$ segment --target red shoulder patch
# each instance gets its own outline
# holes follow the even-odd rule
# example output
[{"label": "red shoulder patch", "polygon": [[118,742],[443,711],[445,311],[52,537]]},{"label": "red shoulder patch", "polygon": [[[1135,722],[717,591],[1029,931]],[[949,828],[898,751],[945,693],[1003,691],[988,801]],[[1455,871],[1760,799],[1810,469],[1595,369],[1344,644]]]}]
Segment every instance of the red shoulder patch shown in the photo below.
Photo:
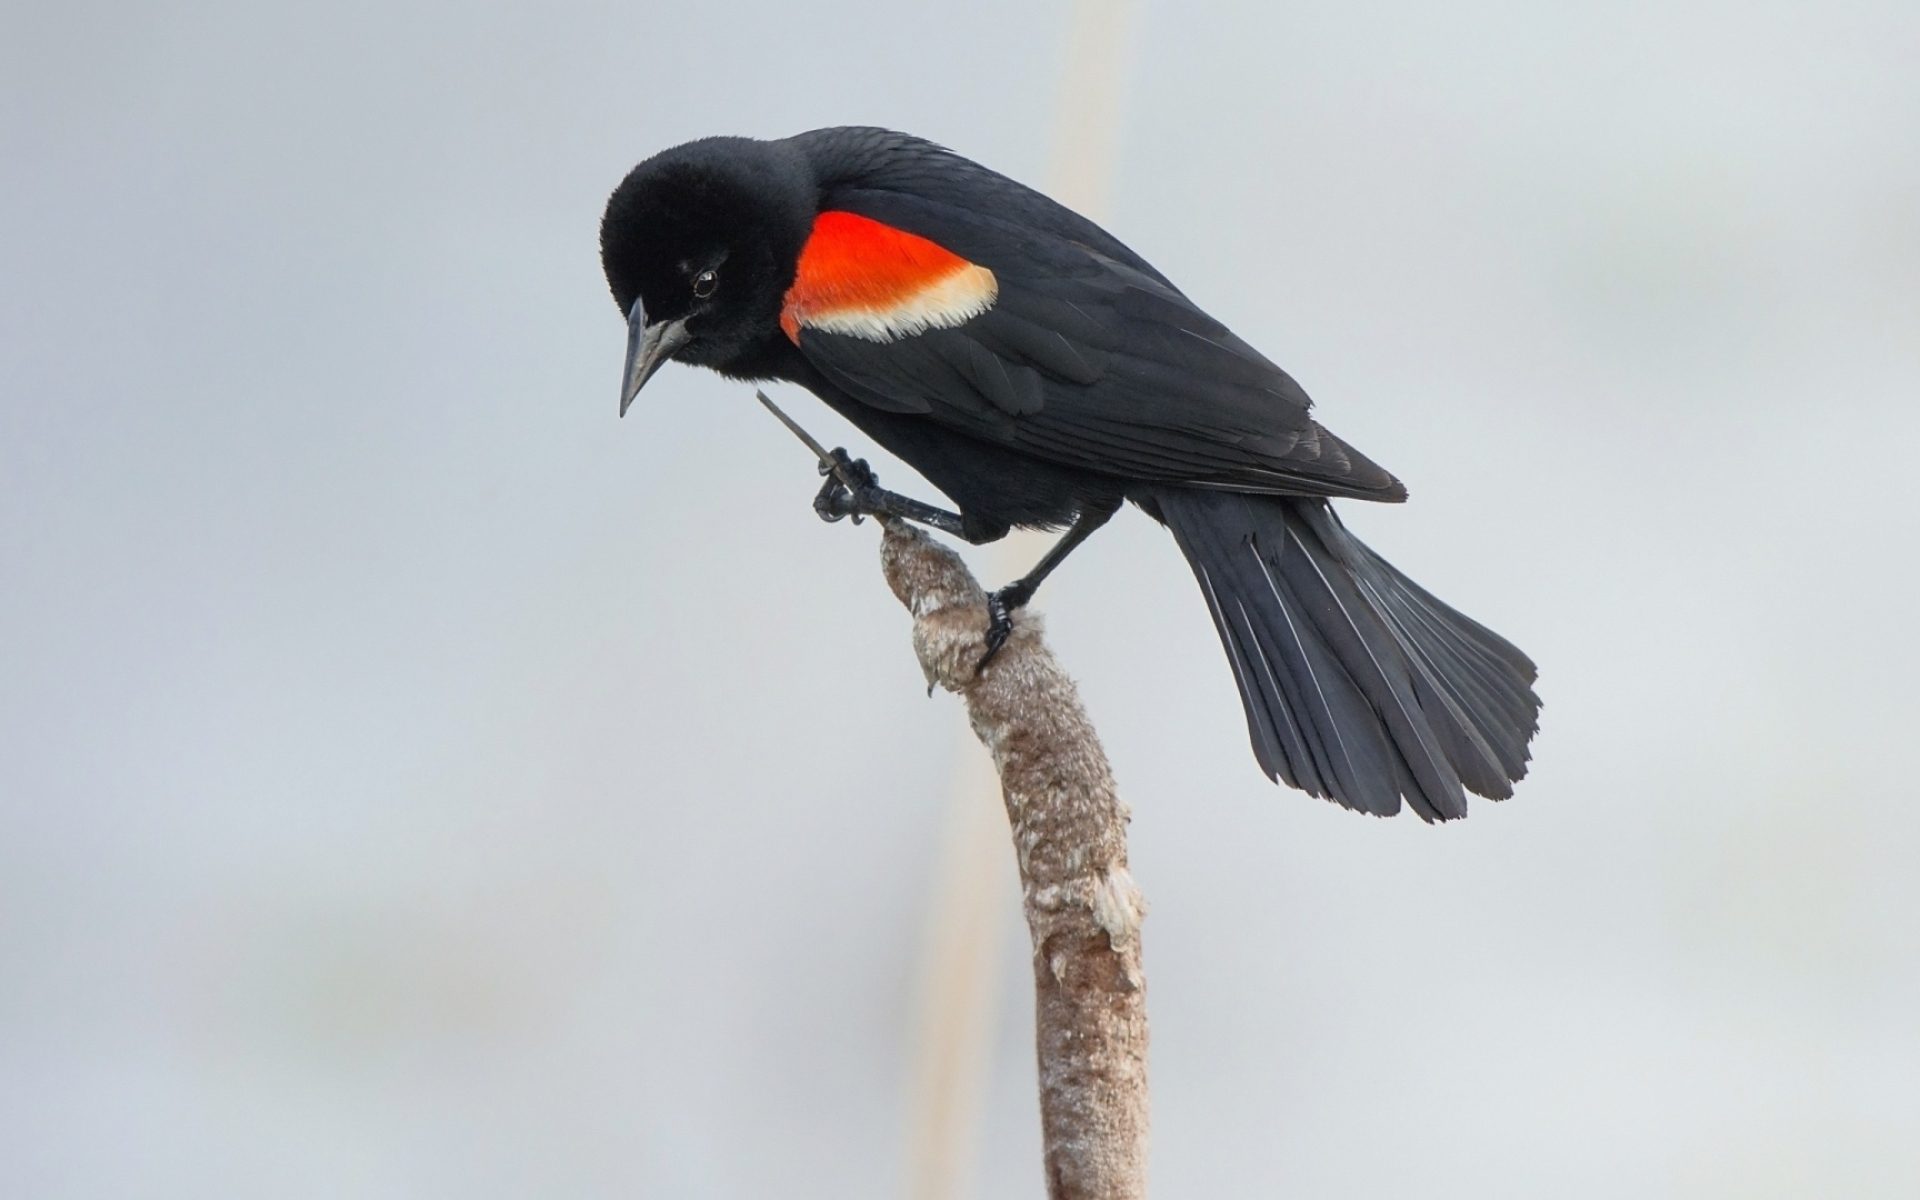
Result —
[{"label": "red shoulder patch", "polygon": [[802,327],[883,342],[937,328],[954,327],[990,309],[997,298],[997,280],[989,269],[977,265],[926,239],[852,212],[830,211],[819,214],[801,254],[795,281],[786,294],[780,326],[797,344]]}]

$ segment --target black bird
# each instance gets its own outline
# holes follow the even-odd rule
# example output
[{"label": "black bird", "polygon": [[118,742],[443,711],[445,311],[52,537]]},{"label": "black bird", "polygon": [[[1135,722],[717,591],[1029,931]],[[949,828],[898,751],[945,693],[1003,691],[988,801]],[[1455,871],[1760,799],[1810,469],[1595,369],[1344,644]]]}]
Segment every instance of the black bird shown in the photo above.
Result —
[{"label": "black bird", "polygon": [[1503,799],[1525,772],[1538,711],[1534,664],[1513,645],[1423,591],[1344,529],[1328,498],[1401,502],[1407,494],[1399,480],[1309,418],[1310,399],[1289,375],[1196,306],[1154,268],[1098,226],[1035,191],[930,142],[879,128],[820,129],[776,142],[718,136],[667,149],[635,167],[610,197],[601,229],[602,265],[631,333],[620,410],[669,358],[744,380],[786,380],[805,387],[946,494],[957,514],[881,490],[865,466],[835,452],[852,488],[830,479],[815,505],[828,520],[861,511],[910,517],[977,543],[1000,539],[1013,525],[1069,531],[1032,573],[994,595],[995,634],[1046,574],[1128,500],[1170,528],[1197,577],[1237,679],[1256,757],[1268,776],[1364,812],[1390,816],[1405,801],[1427,821],[1465,816],[1465,791]]}]

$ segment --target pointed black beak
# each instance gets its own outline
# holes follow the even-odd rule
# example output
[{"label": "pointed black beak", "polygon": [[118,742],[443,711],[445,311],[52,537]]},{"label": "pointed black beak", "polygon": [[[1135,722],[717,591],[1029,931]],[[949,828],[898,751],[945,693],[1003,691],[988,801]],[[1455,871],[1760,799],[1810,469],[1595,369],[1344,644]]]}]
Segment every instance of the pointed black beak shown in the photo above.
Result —
[{"label": "pointed black beak", "polygon": [[648,324],[643,300],[636,299],[629,313],[629,337],[619,411],[623,417],[637,394],[652,375],[680,348],[690,340],[685,318]]}]

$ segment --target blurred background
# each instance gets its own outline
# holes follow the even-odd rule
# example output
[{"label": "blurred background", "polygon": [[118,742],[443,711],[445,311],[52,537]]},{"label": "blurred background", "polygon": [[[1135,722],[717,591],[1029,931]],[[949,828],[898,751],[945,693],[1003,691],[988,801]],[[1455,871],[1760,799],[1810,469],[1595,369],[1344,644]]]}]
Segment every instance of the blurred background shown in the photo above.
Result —
[{"label": "blurred background", "polygon": [[[616,421],[623,328],[596,261],[600,206],[634,161],[688,137],[873,122],[921,133],[1025,181],[1045,183],[1066,77],[1069,4],[51,4],[14,1],[0,37],[0,1192],[10,1197],[885,1197],[903,1194],[917,985],[963,720],[952,697],[923,698],[904,615],[877,577],[874,530],[815,521],[813,463],[737,384],[671,367]],[[1907,3],[1146,3],[1127,26],[1106,223],[1310,390],[1324,422],[1410,483],[1411,505],[1342,508],[1351,526],[1417,580],[1518,643],[1541,663],[1544,727],[1519,796],[1446,828],[1364,818],[1266,783],[1253,762],[1230,675],[1190,575],[1165,532],[1130,512],[1084,549],[1043,598],[1055,648],[1079,680],[1134,810],[1133,870],[1147,893],[1158,1194],[1345,1197],[1894,1197],[1920,1194],[1920,799],[1913,764],[1920,601],[1920,10]],[[969,1195],[1041,1197],[1025,943],[1010,895]],[[830,443],[873,451],[802,392],[777,395]]]}]

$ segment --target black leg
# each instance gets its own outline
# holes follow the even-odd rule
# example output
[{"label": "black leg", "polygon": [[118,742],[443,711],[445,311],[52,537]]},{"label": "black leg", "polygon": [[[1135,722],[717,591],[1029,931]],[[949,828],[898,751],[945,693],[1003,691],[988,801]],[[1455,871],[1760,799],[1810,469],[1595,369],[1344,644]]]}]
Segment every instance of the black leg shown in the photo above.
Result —
[{"label": "black leg", "polygon": [[[822,520],[833,522],[851,516],[856,525],[867,515],[906,519],[971,541],[960,515],[878,487],[877,478],[865,460],[851,460],[844,449],[836,448],[832,453],[832,463],[822,463],[820,471],[828,477],[814,501],[815,510]],[[850,487],[842,476],[850,477],[854,484]]]},{"label": "black leg", "polygon": [[904,518],[946,532],[976,545],[996,540],[1007,533],[1007,526],[983,526],[956,514],[877,487],[877,477],[864,460],[852,460],[842,447],[829,452],[760,390],[755,391],[756,398],[818,457],[820,474],[829,477],[813,502],[820,519],[833,523],[850,515],[857,525],[865,515]]},{"label": "black leg", "polygon": [[1044,580],[1084,541],[1111,518],[1120,506],[1118,501],[1087,504],[1081,509],[1067,532],[1027,574],[990,594],[987,601],[990,622],[986,640],[988,648],[977,669],[984,669],[1004,644],[1012,629],[1011,614],[1028,603]]}]

